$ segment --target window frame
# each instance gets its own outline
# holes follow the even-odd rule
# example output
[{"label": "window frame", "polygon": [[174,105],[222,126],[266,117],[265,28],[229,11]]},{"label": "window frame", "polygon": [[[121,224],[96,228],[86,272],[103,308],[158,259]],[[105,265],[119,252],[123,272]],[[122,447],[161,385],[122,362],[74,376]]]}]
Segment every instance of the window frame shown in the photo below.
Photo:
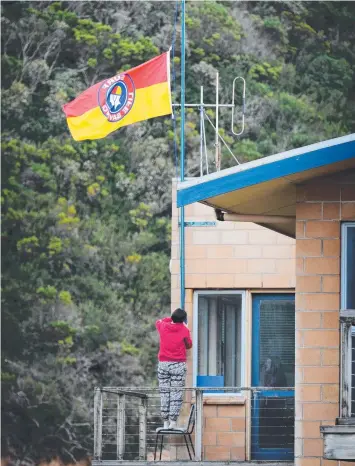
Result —
[{"label": "window frame", "polygon": [[355,425],[355,413],[351,414],[352,378],[352,339],[355,323],[355,310],[348,309],[346,300],[347,284],[347,276],[348,266],[346,258],[347,248],[347,233],[349,228],[355,228],[355,222],[344,222],[341,226],[341,299],[340,322],[341,345],[340,350],[341,354],[340,363],[340,404],[338,424],[348,424]]},{"label": "window frame", "polygon": [[[246,338],[246,290],[225,289],[221,290],[217,289],[210,290],[195,290],[193,297],[193,341],[198,342],[198,298],[202,295],[241,295],[241,337],[242,341],[241,350],[241,375],[240,373],[241,386],[243,387],[245,383],[245,364],[246,350],[245,346]],[[197,386],[198,364],[198,345],[196,342],[193,346],[193,381],[192,385],[195,389]],[[218,393],[208,393],[208,396],[216,396],[220,397],[223,396],[240,395],[240,391],[231,393],[223,392],[222,391]]]},{"label": "window frame", "polygon": [[346,295],[347,288],[346,285],[346,278],[348,269],[346,260],[343,260],[346,258],[347,246],[346,242],[347,236],[347,232],[348,228],[355,228],[355,222],[343,222],[341,226],[341,310],[347,310]]}]

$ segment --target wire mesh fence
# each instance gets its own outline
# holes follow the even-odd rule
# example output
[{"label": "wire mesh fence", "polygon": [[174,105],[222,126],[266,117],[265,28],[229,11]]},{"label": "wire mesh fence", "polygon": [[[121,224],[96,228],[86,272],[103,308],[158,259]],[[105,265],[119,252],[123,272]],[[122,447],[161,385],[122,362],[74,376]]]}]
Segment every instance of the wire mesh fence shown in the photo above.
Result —
[{"label": "wire mesh fence", "polygon": [[95,433],[94,460],[143,461],[176,461],[187,460],[226,461],[267,458],[272,459],[293,459],[294,437],[294,396],[293,388],[250,388],[239,388],[233,387],[223,388],[183,388],[184,394],[178,423],[173,429],[165,428],[161,415],[161,394],[157,388],[133,389],[106,387],[95,390],[95,412],[94,427]]},{"label": "wire mesh fence", "polygon": [[251,391],[251,439],[250,446],[251,458],[256,459],[265,459],[266,455],[273,459],[284,460],[291,460],[294,456],[294,396],[293,391],[289,390],[281,391],[278,389],[271,390]]}]

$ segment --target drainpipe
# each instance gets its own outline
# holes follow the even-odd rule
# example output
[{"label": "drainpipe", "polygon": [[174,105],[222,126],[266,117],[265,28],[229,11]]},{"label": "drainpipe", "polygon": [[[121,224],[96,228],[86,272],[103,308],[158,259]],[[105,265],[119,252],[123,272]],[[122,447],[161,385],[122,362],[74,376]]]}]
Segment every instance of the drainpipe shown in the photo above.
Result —
[{"label": "drainpipe", "polygon": [[222,212],[220,209],[215,209],[216,218],[220,221],[245,222],[261,223],[265,224],[270,223],[288,223],[291,221],[295,220],[295,216],[289,216],[267,215],[242,214],[236,214],[232,213],[232,214]]}]

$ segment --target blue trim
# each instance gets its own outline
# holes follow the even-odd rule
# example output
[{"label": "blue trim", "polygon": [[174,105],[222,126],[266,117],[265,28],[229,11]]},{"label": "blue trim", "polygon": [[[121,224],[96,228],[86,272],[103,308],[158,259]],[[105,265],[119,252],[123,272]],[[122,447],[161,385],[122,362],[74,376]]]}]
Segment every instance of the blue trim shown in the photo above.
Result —
[{"label": "blue trim", "polygon": [[[215,387],[217,388],[224,387],[224,376],[215,376],[201,375],[197,375],[197,379],[196,384],[197,387],[209,387],[207,388]],[[221,393],[223,394],[224,392],[220,390],[206,390],[208,391],[204,391],[204,393]]]},{"label": "blue trim", "polygon": [[291,293],[279,294],[254,294],[252,300],[252,375],[252,386],[256,387],[260,386],[260,376],[259,371],[260,363],[259,359],[260,343],[260,302],[267,299],[278,300],[282,300],[287,299],[295,301],[295,295]]},{"label": "blue trim", "polygon": [[[355,228],[355,222],[347,221],[341,225],[341,309],[351,309],[353,308],[349,298],[349,292],[352,288],[351,284],[354,283],[354,269],[349,262],[349,256],[351,257],[352,250],[349,248],[348,239],[348,235],[349,229]],[[354,245],[351,245],[350,248],[354,247]]]},{"label": "blue trim", "polygon": [[281,461],[285,461],[294,460],[294,455],[292,451],[292,453],[287,449],[271,449],[267,451],[253,452],[252,453],[252,459],[255,460],[268,460]]},{"label": "blue trim", "polygon": [[252,386],[258,386],[259,378],[259,369],[260,365],[259,356],[259,349],[260,343],[259,339],[260,331],[260,311],[259,306],[260,302],[259,295],[257,295],[258,297],[253,296],[252,301],[252,375]]},{"label": "blue trim", "polygon": [[355,140],[342,143],[322,148],[284,159],[271,162],[208,181],[192,186],[179,189],[177,195],[177,206],[180,207],[233,191],[241,189],[261,183],[320,167],[347,160],[355,157]]},{"label": "blue trim", "polygon": [[[280,390],[262,391],[255,393],[252,403],[251,447],[253,460],[292,460],[294,456],[294,450],[285,448],[261,448],[259,445],[259,420],[260,398],[286,398],[284,397],[294,398],[294,391],[284,391]],[[284,293],[286,294],[263,294],[253,295],[252,306],[252,386],[256,387],[260,386],[260,360],[259,356],[260,352],[260,305],[261,301],[267,299],[278,300],[282,300],[286,299],[294,301],[295,297],[294,294]]]}]

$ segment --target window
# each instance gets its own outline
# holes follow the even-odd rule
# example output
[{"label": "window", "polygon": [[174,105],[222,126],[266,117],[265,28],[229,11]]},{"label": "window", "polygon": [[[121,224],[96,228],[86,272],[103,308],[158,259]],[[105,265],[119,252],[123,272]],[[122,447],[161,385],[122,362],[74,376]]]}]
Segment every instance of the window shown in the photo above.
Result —
[{"label": "window", "polygon": [[243,327],[243,320],[242,315],[244,296],[242,292],[212,292],[195,292],[195,340],[197,344],[195,348],[195,382],[197,386],[214,387],[237,387],[242,385],[242,375],[243,347],[242,343]]},{"label": "window", "polygon": [[355,415],[355,326],[352,326],[352,339],[351,337],[352,343],[352,352],[351,350],[352,356],[352,361],[351,368],[352,366],[351,373],[351,416],[354,417]]},{"label": "window", "polygon": [[341,418],[345,422],[355,423],[355,222],[342,224],[342,232],[341,271],[341,303],[342,307],[340,316],[341,322]]},{"label": "window", "polygon": [[[254,353],[258,347],[258,354],[253,354],[252,362],[256,365],[253,372],[254,382],[263,387],[271,386],[280,387],[294,387],[295,383],[295,305],[294,296],[290,297],[280,295],[275,297],[271,295],[254,295],[253,318],[254,325],[253,344]],[[279,367],[275,373],[270,369],[275,365]]]},{"label": "window", "polygon": [[355,223],[344,223],[342,227],[342,291],[341,301],[342,303],[342,309],[347,310],[355,310]]}]

